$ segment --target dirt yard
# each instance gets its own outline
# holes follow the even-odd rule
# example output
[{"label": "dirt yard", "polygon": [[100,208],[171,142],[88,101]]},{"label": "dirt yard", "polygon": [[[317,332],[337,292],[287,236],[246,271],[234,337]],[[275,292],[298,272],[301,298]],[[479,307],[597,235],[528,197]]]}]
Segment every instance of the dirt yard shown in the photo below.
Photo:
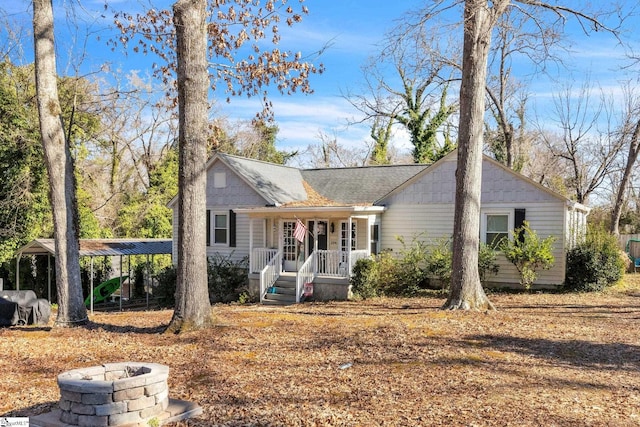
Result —
[{"label": "dirt yard", "polygon": [[630,274],[627,285],[603,294],[491,294],[498,311],[489,313],[444,312],[439,309],[444,300],[439,298],[407,299],[379,299],[362,302],[319,303],[279,308],[250,305],[214,306],[217,326],[209,330],[177,336],[160,334],[170,319],[171,311],[130,312],[92,315],[90,327],[67,330],[36,327],[0,328],[0,416],[29,416],[55,408],[59,395],[55,377],[62,371],[116,361],[147,361],[169,365],[170,397],[198,402],[205,414],[179,425],[206,426],[639,426],[640,418],[640,280]]}]

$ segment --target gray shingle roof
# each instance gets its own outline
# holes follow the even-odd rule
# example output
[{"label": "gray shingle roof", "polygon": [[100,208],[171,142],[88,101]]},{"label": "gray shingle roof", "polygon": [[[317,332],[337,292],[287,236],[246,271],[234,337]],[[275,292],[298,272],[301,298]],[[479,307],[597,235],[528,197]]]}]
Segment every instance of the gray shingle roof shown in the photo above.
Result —
[{"label": "gray shingle roof", "polygon": [[347,204],[370,204],[381,198],[412,177],[426,169],[429,165],[419,164],[410,164],[406,165],[395,165],[321,169],[310,169],[301,171],[303,177],[311,187],[323,196],[334,201]]},{"label": "gray shingle roof", "polygon": [[302,182],[303,180],[299,169],[251,159],[224,154],[218,155],[239,173],[266,199],[275,204],[282,204],[302,200],[306,200],[307,195]]},{"label": "gray shingle roof", "polygon": [[301,169],[220,153],[219,157],[245,179],[257,191],[272,204],[277,205],[308,201],[310,197],[305,190],[303,180],[321,196],[334,202],[345,205],[372,204],[417,174],[426,169],[429,165],[415,164],[339,168],[311,169]]}]

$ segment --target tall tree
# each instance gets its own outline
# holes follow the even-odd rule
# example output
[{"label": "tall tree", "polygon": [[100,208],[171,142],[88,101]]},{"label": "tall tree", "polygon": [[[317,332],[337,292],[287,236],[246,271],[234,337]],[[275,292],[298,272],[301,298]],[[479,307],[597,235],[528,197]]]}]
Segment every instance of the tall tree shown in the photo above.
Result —
[{"label": "tall tree", "polygon": [[0,170],[2,174],[2,185],[0,185],[0,265],[7,263],[14,258],[17,249],[35,238],[51,235],[51,210],[48,198],[48,186],[46,168],[42,160],[43,154],[38,125],[37,109],[34,101],[35,87],[34,65],[18,66],[3,61],[0,65]]},{"label": "tall tree", "polygon": [[261,119],[254,119],[253,121],[247,122],[240,122],[236,132],[228,136],[231,143],[231,147],[225,147],[223,143],[217,150],[231,154],[236,154],[245,157],[284,165],[290,160],[297,155],[296,151],[289,152],[284,150],[278,150],[276,145],[279,128],[274,122]]},{"label": "tall tree", "polygon": [[[270,33],[273,44],[277,44],[280,39],[278,24],[284,15],[288,27],[302,20],[302,14],[309,12],[304,5],[300,14],[284,1],[262,3],[244,0],[179,0],[174,6],[174,12],[152,9],[142,15],[116,14],[116,24],[123,33],[117,43],[139,42],[133,50],[157,54],[166,64],[156,68],[156,76],[169,83],[176,63],[185,68],[178,73],[183,81],[178,86],[181,121],[179,125],[180,143],[186,141],[187,147],[180,147],[180,194],[179,209],[180,223],[179,240],[191,239],[179,244],[176,311],[169,329],[177,332],[205,326],[210,318],[206,285],[206,249],[203,231],[206,225],[204,183],[208,126],[200,127],[202,98],[208,107],[208,90],[202,90],[201,69],[202,64],[211,88],[215,90],[221,82],[230,97],[239,95],[262,96],[265,107],[269,107],[266,87],[273,83],[279,92],[289,94],[296,92],[311,93],[309,75],[323,70],[303,60],[301,53],[293,53],[275,48],[268,50],[262,42]],[[200,32],[205,29],[204,64],[201,59]],[[179,25],[184,33],[173,39]],[[191,108],[198,117],[190,118]],[[252,44],[250,49],[241,49],[248,43]],[[181,57],[179,61],[173,61],[178,52]],[[192,276],[197,283],[186,281]],[[191,133],[201,129],[203,134]],[[190,95],[195,90],[203,93]],[[197,290],[191,295],[191,286]],[[246,53],[246,57],[241,59],[241,53]],[[205,120],[209,113],[205,108]],[[193,136],[195,142],[187,141]]]},{"label": "tall tree", "polygon": [[569,173],[565,180],[566,187],[573,193],[571,197],[580,203],[586,203],[591,195],[601,186],[606,177],[610,174],[627,139],[618,135],[620,131],[616,128],[613,118],[617,102],[615,97],[608,97],[603,93],[598,101],[591,100],[592,91],[587,83],[575,92],[570,85],[554,97],[555,111],[554,119],[560,132],[544,132],[540,133],[550,151],[562,162],[566,164]]},{"label": "tall tree", "polygon": [[179,118],[179,181],[178,208],[179,212],[178,225],[178,256],[176,302],[174,313],[167,331],[180,332],[185,330],[202,328],[211,322],[211,311],[207,283],[206,234],[201,231],[206,229],[206,159],[208,116],[208,95],[206,0],[178,0],[173,7],[176,36],[177,74]]},{"label": "tall tree", "polygon": [[[409,134],[413,146],[412,155],[415,163],[429,163],[437,160],[455,148],[449,137],[446,125],[458,107],[447,98],[447,88],[450,77],[444,75],[452,70],[451,64],[456,62],[454,49],[447,47],[452,52],[441,52],[439,34],[429,33],[419,26],[409,32],[404,26],[388,34],[386,39],[387,45],[377,57],[371,60],[371,64],[363,68],[366,94],[346,93],[345,98],[364,115],[363,121],[372,121],[372,135],[380,129],[380,120],[384,120],[390,125],[399,124],[405,128]],[[389,78],[389,73],[393,73],[395,78]],[[444,57],[448,53],[455,58]]]},{"label": "tall tree", "polygon": [[72,157],[65,135],[61,119],[62,112],[58,96],[52,0],[33,0],[33,22],[35,45],[35,59],[36,93],[42,142],[49,179],[50,189],[50,201],[53,215],[54,233],[56,248],[55,264],[59,307],[56,322],[57,326],[70,326],[82,324],[88,320],[82,292],[80,271],[78,225],[75,190],[75,177]]},{"label": "tall tree", "polygon": [[464,11],[464,35],[462,73],[459,104],[460,110],[457,162],[451,287],[449,295],[444,307],[450,309],[482,309],[493,308],[481,285],[478,268],[479,233],[483,136],[487,63],[492,31],[497,19],[507,8],[509,0],[494,1],[491,7],[487,0],[466,0]]},{"label": "tall tree", "polygon": [[391,140],[393,123],[393,119],[389,118],[385,119],[381,117],[376,117],[373,122],[370,135],[374,143],[371,152],[370,159],[370,163],[374,165],[383,165],[390,164],[389,145]]},{"label": "tall tree", "polygon": [[[465,0],[464,5],[464,36],[461,85],[460,94],[460,117],[453,239],[453,253],[451,287],[448,298],[443,307],[449,309],[485,309],[493,307],[482,288],[477,267],[478,261],[482,158],[484,106],[488,55],[493,31],[498,20],[511,6],[511,0]],[[583,12],[571,9],[563,5],[549,4],[536,0],[517,0],[518,8],[528,8],[523,11],[540,31],[542,37],[548,25],[541,14],[536,12],[551,11],[563,25],[566,20],[566,14],[575,16],[584,27],[585,21],[596,30],[604,28],[597,19]]]},{"label": "tall tree", "polygon": [[627,87],[625,91],[625,97],[626,99],[624,117],[620,131],[619,136],[627,145],[627,151],[625,160],[617,190],[615,193],[615,199],[611,215],[610,232],[619,236],[619,226],[627,196],[629,186],[631,182],[634,169],[640,155],[640,121],[639,117],[640,109],[640,99],[635,91]]}]

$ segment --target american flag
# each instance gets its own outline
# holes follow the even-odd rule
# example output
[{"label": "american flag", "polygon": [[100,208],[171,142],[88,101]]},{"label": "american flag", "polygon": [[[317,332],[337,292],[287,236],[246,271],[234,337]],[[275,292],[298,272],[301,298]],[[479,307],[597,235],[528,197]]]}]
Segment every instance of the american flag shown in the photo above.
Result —
[{"label": "american flag", "polygon": [[303,242],[307,230],[305,226],[300,219],[297,219],[296,224],[293,235],[294,238],[300,242]]}]

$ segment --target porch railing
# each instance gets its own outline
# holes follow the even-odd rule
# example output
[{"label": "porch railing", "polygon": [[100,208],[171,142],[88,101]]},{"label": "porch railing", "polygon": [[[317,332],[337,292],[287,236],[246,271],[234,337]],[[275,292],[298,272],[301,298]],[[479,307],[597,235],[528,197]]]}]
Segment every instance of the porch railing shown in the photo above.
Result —
[{"label": "porch railing", "polygon": [[349,260],[349,276],[350,276],[354,266],[356,262],[360,259],[368,258],[370,255],[368,251],[366,250],[352,250],[351,252],[351,256]]},{"label": "porch railing", "polygon": [[275,283],[280,275],[282,263],[282,253],[277,250],[273,257],[268,261],[264,267],[260,272],[260,301],[263,302],[267,289]]},{"label": "porch railing", "polygon": [[278,249],[264,248],[254,248],[251,255],[250,260],[250,273],[256,273],[261,272],[264,268],[274,257],[278,253]]},{"label": "porch railing", "polygon": [[349,258],[349,252],[329,250],[317,250],[316,266],[316,270],[319,275],[331,277],[341,277],[339,278],[349,277],[357,260],[370,256],[367,250],[354,250],[350,252],[351,256]]},{"label": "porch railing", "polygon": [[316,275],[314,271],[314,265],[316,260],[316,256],[315,251],[307,258],[303,264],[299,269],[296,276],[296,303],[300,302],[304,288],[304,283],[312,283]]}]

